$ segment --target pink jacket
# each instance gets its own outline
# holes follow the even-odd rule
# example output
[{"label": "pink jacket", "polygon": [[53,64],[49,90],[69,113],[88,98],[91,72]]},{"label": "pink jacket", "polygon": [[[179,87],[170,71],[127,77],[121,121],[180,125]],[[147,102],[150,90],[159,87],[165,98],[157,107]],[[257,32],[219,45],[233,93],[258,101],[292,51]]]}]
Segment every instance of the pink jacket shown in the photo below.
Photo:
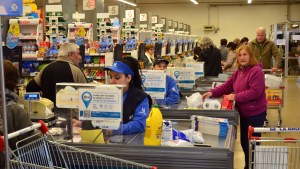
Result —
[{"label": "pink jacket", "polygon": [[265,91],[265,81],[264,74],[261,67],[258,65],[254,66],[249,66],[241,68],[234,72],[231,76],[224,84],[216,88],[211,90],[213,97],[221,97],[221,96],[233,93],[235,94],[235,99],[234,97],[236,107],[239,112],[240,116],[245,117],[250,117],[262,113],[266,111],[267,103]]}]

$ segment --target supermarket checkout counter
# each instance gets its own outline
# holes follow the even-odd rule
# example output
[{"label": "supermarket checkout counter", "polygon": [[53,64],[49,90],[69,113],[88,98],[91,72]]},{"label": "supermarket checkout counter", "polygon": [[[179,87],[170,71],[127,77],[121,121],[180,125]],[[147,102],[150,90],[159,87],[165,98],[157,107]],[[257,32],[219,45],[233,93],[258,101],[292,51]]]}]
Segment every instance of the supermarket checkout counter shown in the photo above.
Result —
[{"label": "supermarket checkout counter", "polygon": [[[203,134],[205,141],[202,147],[174,147],[152,146],[143,146],[143,133],[135,135],[125,136],[125,144],[92,144],[70,143],[65,143],[69,145],[86,150],[103,154],[119,158],[126,160],[137,162],[148,165],[155,166],[160,169],[195,168],[216,169],[214,168],[233,169],[234,152],[236,133],[236,129],[231,124],[228,131],[227,137],[220,137],[211,135]],[[178,129],[185,129],[189,128],[191,124],[190,120],[183,119],[179,120],[173,120],[173,128]]]},{"label": "supermarket checkout counter", "polygon": [[235,128],[238,124],[239,120],[239,113],[235,110],[201,110],[189,109],[185,109],[189,106],[187,106],[187,102],[185,98],[182,98],[179,103],[180,104],[176,104],[169,106],[161,106],[160,109],[162,113],[164,119],[190,119],[190,116],[193,115],[209,116],[210,117],[224,118],[228,119],[230,124],[232,124]]},{"label": "supermarket checkout counter", "polygon": [[[156,166],[160,169],[191,168],[199,169],[200,168],[210,169],[217,168],[225,168],[230,169],[234,168],[234,151],[236,136],[236,126],[238,122],[238,112],[234,111],[218,110],[186,110],[186,101],[182,100],[180,104],[162,108],[160,109],[163,115],[164,119],[171,120],[173,128],[178,130],[182,130],[191,128],[191,124],[190,115],[200,115],[213,117],[228,118],[230,125],[226,137],[220,137],[212,135],[202,134],[205,141],[201,147],[179,147],[149,146],[143,146],[143,142],[144,134],[142,133],[134,135],[127,135],[122,138],[124,142],[123,144],[118,143],[100,144],[66,143],[62,135],[60,138],[56,138],[58,142],[64,142],[65,144],[86,150],[111,156],[152,166]],[[108,142],[115,142],[109,139],[115,140],[115,138],[107,138]]]}]

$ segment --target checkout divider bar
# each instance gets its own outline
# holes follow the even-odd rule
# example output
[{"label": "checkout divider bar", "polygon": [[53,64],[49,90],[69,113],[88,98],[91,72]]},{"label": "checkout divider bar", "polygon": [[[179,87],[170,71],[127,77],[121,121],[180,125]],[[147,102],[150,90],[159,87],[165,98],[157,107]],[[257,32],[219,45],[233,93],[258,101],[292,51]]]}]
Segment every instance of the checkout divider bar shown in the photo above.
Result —
[{"label": "checkout divider bar", "polygon": [[160,109],[160,110],[162,113],[164,119],[191,119],[189,118],[193,115],[198,115],[203,116],[220,118],[224,118],[228,119],[229,123],[235,127],[236,128],[239,122],[239,114],[237,111],[233,110],[191,110],[185,109],[187,110],[164,109]]}]

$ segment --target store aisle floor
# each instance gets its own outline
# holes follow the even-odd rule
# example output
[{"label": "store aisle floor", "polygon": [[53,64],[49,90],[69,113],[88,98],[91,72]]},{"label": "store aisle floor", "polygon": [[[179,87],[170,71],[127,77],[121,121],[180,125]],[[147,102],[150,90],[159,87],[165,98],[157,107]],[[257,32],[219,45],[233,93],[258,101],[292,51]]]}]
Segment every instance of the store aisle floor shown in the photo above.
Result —
[{"label": "store aisle floor", "polygon": [[[299,124],[300,116],[299,108],[300,106],[300,86],[298,86],[296,82],[297,78],[285,78],[284,83],[285,87],[284,94],[284,107],[282,111],[282,118],[283,120],[282,127],[300,127],[300,122]],[[234,169],[244,169],[244,155],[242,149],[240,145],[240,141],[239,137],[240,137],[239,127],[238,125],[238,130],[236,143],[234,157]],[[268,127],[276,127],[277,125],[277,121],[278,115],[277,110],[268,110],[268,114],[267,117],[269,121]],[[263,136],[280,137],[290,137],[299,138],[300,140],[300,133],[292,133],[288,134],[278,133],[273,133],[271,134],[266,134]]]}]

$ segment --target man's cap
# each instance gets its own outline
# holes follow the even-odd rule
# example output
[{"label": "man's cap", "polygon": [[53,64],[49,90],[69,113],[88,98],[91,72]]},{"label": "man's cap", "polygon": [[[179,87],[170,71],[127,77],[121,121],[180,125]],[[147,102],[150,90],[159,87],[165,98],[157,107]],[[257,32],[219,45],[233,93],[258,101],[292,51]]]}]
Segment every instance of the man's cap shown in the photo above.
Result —
[{"label": "man's cap", "polygon": [[124,63],[120,61],[115,61],[117,62],[113,62],[113,65],[105,68],[105,70],[109,70],[120,73],[127,74],[131,75],[133,78],[134,74],[134,73],[130,67]]},{"label": "man's cap", "polygon": [[153,63],[153,67],[154,66],[162,62],[165,62],[168,66],[169,62],[169,61],[161,57],[156,57]]}]

